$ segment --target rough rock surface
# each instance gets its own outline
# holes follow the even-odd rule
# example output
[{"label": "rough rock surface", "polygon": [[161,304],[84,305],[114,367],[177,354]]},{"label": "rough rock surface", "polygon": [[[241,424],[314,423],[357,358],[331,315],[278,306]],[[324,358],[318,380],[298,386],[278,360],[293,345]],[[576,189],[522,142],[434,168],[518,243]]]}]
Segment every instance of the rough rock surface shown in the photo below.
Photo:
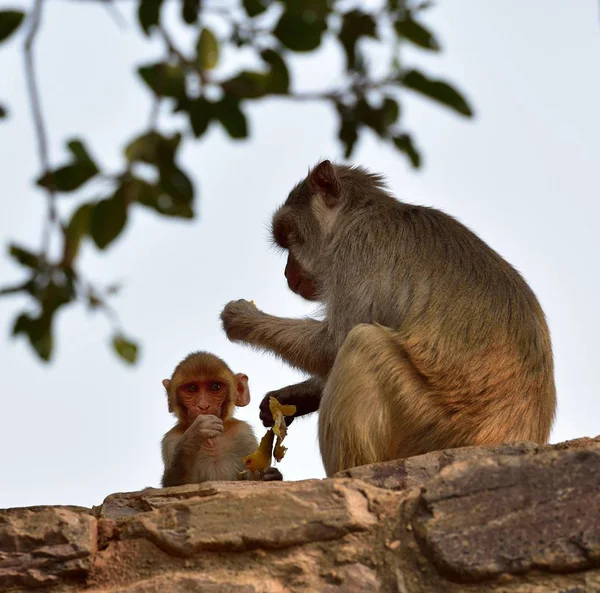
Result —
[{"label": "rough rock surface", "polygon": [[222,482],[110,495],[100,507],[35,507],[0,510],[0,591],[88,591],[92,593],[289,593],[299,592],[356,593],[494,592],[499,593],[600,593],[600,437],[544,446],[524,442],[486,448],[467,448],[435,452],[407,459],[356,468],[329,479],[282,483]]}]

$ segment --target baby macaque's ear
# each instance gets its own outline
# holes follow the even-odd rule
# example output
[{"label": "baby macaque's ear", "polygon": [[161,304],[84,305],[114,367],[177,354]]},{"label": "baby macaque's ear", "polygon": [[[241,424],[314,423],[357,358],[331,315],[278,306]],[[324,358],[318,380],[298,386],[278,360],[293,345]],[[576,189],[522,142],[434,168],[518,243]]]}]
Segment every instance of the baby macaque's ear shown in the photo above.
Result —
[{"label": "baby macaque's ear", "polygon": [[333,207],[338,204],[341,197],[341,183],[334,166],[329,160],[324,160],[315,167],[310,174],[310,183],[314,190],[323,194],[327,207]]},{"label": "baby macaque's ear", "polygon": [[240,373],[234,376],[236,383],[236,394],[235,405],[239,407],[247,406],[250,402],[250,393],[248,385],[248,376],[244,374]]},{"label": "baby macaque's ear", "polygon": [[173,411],[169,395],[170,381],[167,379],[163,379],[162,383],[167,393],[168,398],[168,410],[171,414]]}]

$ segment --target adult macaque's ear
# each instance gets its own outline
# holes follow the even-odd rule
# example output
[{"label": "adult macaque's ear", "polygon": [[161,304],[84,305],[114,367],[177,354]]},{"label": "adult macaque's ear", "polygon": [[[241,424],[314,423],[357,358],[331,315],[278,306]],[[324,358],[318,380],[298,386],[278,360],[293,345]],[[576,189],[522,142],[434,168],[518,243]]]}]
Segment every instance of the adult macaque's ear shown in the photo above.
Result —
[{"label": "adult macaque's ear", "polygon": [[163,379],[162,383],[167,393],[168,399],[168,410],[171,414],[173,411],[173,409],[171,404],[171,400],[169,396],[170,381],[167,379]]},{"label": "adult macaque's ear", "polygon": [[323,194],[325,202],[328,207],[333,207],[338,204],[341,196],[341,184],[334,166],[329,160],[324,160],[315,167],[310,174],[310,183],[314,190]]},{"label": "adult macaque's ear", "polygon": [[236,396],[235,405],[239,407],[247,406],[250,402],[250,393],[248,385],[248,376],[244,374],[240,373],[234,376],[236,383]]}]

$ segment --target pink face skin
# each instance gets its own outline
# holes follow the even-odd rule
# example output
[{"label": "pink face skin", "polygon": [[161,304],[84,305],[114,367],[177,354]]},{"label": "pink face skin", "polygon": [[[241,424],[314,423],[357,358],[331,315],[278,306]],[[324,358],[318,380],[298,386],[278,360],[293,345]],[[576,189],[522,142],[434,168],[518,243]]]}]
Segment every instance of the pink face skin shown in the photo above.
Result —
[{"label": "pink face skin", "polygon": [[182,407],[185,409],[189,424],[192,424],[199,415],[213,415],[221,417],[222,407],[228,395],[228,387],[227,383],[220,379],[202,379],[188,382],[177,388],[177,398]]}]

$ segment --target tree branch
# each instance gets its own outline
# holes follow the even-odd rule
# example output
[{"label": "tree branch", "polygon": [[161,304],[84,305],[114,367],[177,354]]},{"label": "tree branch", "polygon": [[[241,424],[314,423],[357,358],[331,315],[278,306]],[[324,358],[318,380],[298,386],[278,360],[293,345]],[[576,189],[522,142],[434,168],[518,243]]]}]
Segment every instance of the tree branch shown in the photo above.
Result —
[{"label": "tree branch", "polygon": [[[46,130],[41,108],[40,98],[36,79],[34,58],[33,53],[34,43],[38,33],[41,19],[43,0],[36,0],[30,18],[31,25],[24,44],[25,66],[25,75],[37,142],[39,159],[43,175],[50,171],[49,162]],[[57,219],[57,214],[55,200],[55,190],[50,188],[46,190],[48,201],[48,212],[44,228],[42,242],[42,254],[46,257],[49,249],[51,230]]]}]

